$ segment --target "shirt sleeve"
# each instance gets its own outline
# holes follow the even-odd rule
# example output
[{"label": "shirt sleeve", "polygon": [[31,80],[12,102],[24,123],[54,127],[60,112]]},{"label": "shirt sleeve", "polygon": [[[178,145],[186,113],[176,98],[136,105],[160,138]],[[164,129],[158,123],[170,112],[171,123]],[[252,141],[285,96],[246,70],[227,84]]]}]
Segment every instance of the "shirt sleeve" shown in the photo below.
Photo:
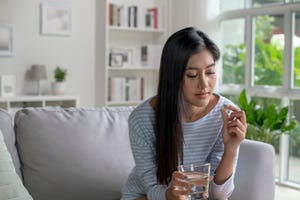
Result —
[{"label": "shirt sleeve", "polygon": [[166,195],[167,185],[162,185],[157,183],[156,172],[156,167],[155,158],[156,160],[154,141],[153,134],[152,130],[143,127],[143,123],[139,122],[133,119],[129,119],[129,126],[130,142],[132,151],[136,166],[136,169],[139,179],[146,191],[145,192],[148,200],[166,200]]},{"label": "shirt sleeve", "polygon": [[[232,193],[234,189],[234,176],[238,158],[238,155],[239,149],[235,157],[235,161],[232,175],[221,185],[217,185],[214,181],[214,180],[211,181],[209,187],[209,195],[210,199],[212,199],[225,200],[229,198]],[[223,155],[224,150],[224,146],[222,136],[221,134],[218,139],[218,141],[213,149],[210,162],[211,162],[211,166],[212,172],[211,170],[211,175],[215,175],[215,171],[219,164]]]}]

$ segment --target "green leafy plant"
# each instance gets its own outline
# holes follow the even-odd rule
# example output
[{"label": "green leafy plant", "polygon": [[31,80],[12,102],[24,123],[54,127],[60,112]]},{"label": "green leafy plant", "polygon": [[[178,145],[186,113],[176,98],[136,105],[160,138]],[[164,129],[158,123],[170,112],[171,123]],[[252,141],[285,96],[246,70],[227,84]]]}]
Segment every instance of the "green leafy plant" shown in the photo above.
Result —
[{"label": "green leafy plant", "polygon": [[277,141],[281,134],[288,133],[295,128],[297,124],[296,120],[292,119],[288,122],[288,107],[281,107],[274,104],[269,104],[265,106],[260,106],[256,100],[252,100],[248,103],[246,91],[244,89],[239,96],[239,100],[240,108],[245,111],[247,119],[248,126],[247,131],[246,138],[260,141],[272,144]]},{"label": "green leafy plant", "polygon": [[65,69],[63,69],[58,66],[57,66],[54,71],[54,78],[57,82],[61,82],[65,81],[67,73],[67,70]]}]

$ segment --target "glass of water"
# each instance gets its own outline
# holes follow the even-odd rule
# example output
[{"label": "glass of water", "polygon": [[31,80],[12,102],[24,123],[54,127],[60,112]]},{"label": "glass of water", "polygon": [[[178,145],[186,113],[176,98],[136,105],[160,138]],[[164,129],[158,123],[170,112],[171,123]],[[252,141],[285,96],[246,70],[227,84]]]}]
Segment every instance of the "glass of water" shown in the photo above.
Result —
[{"label": "glass of water", "polygon": [[208,200],[208,189],[209,185],[210,169],[210,163],[195,163],[193,164],[189,164],[179,165],[178,167],[178,171],[183,172],[186,176],[185,180],[190,184],[190,190],[188,198],[188,200]]}]

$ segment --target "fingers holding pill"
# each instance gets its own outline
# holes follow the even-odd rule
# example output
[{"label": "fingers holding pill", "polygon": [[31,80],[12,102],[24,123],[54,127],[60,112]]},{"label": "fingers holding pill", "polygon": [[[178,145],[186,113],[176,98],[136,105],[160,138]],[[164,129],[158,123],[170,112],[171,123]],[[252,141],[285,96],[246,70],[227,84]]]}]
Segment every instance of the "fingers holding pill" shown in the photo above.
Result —
[{"label": "fingers holding pill", "polygon": [[222,109],[221,110],[223,121],[223,127],[222,131],[223,137],[223,141],[226,147],[227,146],[235,147],[237,148],[238,146],[242,141],[245,137],[246,132],[247,128],[246,116],[244,111],[232,105],[224,105]]}]

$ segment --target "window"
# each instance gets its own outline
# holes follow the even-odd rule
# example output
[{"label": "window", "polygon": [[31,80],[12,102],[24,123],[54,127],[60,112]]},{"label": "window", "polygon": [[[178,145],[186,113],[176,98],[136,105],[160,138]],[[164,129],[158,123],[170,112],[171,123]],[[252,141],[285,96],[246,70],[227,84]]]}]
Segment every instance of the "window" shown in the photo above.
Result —
[{"label": "window", "polygon": [[284,0],[252,0],[251,4],[253,8],[254,7],[259,7],[268,5],[277,4],[283,4],[284,2]]},{"label": "window", "polygon": [[254,17],[255,25],[255,34],[254,63],[254,71],[255,69],[254,78],[254,84],[258,85],[283,86],[283,71],[284,65],[283,61],[284,43],[284,36],[283,29],[284,31],[283,22],[283,15],[262,15]]},{"label": "window", "polygon": [[[288,179],[289,180],[293,182],[299,182],[300,178],[300,164],[299,166],[300,160],[300,126],[296,126],[298,127],[291,133],[289,140],[289,156]],[[291,117],[296,118],[299,122],[300,120],[300,100],[292,100],[290,104],[291,112]]]},{"label": "window", "polygon": [[[255,99],[263,105],[288,106],[289,110],[289,120],[296,119],[300,122],[300,0],[250,0],[238,1],[222,0],[220,3],[222,13],[220,15],[222,31],[222,70],[223,74],[220,86],[220,93],[236,101],[242,89],[246,89],[247,93],[251,99]],[[300,188],[300,127],[299,125],[287,135],[275,138],[271,142],[275,148],[277,156],[276,165],[276,175],[278,180],[281,184],[290,185]]]},{"label": "window", "polygon": [[300,12],[296,12],[294,15],[294,22],[295,20],[294,29],[293,43],[294,57],[294,68],[293,72],[294,80],[294,84],[293,82],[294,87],[299,88],[300,88]]},{"label": "window", "polygon": [[[230,84],[243,84],[245,77],[244,78],[245,72],[245,19],[234,19],[232,20],[223,21],[221,25],[223,36],[222,34],[223,54],[224,54],[222,62],[223,72],[223,83]],[[236,32],[232,32],[233,29]]]}]

